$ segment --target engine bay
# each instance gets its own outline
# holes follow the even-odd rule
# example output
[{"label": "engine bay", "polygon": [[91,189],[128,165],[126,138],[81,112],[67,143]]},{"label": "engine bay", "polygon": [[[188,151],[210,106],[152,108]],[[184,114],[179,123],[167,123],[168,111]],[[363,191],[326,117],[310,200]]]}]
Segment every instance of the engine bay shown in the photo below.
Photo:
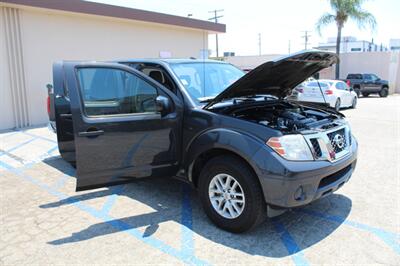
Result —
[{"label": "engine bay", "polygon": [[333,120],[338,118],[336,115],[314,109],[288,104],[275,104],[277,105],[265,106],[255,106],[237,109],[230,112],[230,115],[236,118],[242,119],[253,122],[279,130],[283,132],[295,132],[308,129],[315,129],[317,128],[326,129],[337,126]]}]

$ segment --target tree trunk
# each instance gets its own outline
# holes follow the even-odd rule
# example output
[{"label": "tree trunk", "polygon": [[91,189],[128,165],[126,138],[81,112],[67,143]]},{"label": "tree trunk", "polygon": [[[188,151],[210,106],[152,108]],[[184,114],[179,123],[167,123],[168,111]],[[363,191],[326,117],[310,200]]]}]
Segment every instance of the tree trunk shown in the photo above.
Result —
[{"label": "tree trunk", "polygon": [[[338,56],[339,58],[340,52],[341,38],[341,34],[342,26],[340,25],[338,25],[338,30],[336,44],[336,53]],[[339,79],[340,71],[340,63],[339,61],[336,65],[335,74],[335,79]]]}]

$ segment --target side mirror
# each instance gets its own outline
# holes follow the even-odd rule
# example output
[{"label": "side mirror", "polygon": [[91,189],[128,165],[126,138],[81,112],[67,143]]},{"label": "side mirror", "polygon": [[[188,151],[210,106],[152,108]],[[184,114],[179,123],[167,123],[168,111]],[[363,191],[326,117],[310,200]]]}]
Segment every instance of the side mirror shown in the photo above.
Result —
[{"label": "side mirror", "polygon": [[354,91],[353,87],[349,87],[350,92],[351,91]]},{"label": "side mirror", "polygon": [[171,112],[172,108],[172,105],[170,99],[164,96],[160,95],[156,97],[156,111],[160,113],[161,113],[162,116],[164,116]]}]

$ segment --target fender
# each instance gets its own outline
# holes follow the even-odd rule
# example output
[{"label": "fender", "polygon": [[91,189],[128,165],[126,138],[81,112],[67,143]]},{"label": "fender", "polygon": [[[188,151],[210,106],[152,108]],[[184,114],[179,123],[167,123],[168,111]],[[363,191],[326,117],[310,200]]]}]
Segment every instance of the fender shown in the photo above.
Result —
[{"label": "fender", "polygon": [[263,144],[261,140],[243,131],[223,128],[213,128],[202,133],[194,138],[188,146],[185,152],[186,155],[184,159],[184,168],[187,173],[189,181],[192,182],[192,171],[195,160],[203,153],[212,149],[223,149],[232,152],[245,159],[249,165],[253,168],[257,175],[259,175],[259,170],[251,159],[257,152]]}]

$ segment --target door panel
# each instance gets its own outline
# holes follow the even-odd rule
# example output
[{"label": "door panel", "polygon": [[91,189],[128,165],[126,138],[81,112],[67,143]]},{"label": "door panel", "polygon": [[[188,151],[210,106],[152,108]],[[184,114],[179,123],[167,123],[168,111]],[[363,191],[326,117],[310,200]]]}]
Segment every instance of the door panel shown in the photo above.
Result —
[{"label": "door panel", "polygon": [[53,64],[53,85],[54,91],[52,97],[52,102],[54,106],[54,112],[56,124],[57,139],[58,143],[59,152],[63,159],[71,163],[75,163],[75,152],[74,133],[73,126],[72,117],[69,98],[68,91],[65,85],[63,65],[62,62],[57,62]]},{"label": "door panel", "polygon": [[[77,190],[81,190],[132,181],[136,178],[165,175],[172,175],[176,173],[179,158],[177,152],[181,144],[181,127],[182,105],[176,97],[163,88],[159,87],[144,75],[133,69],[119,64],[102,64],[96,63],[86,64],[66,63],[64,67],[67,81],[70,92],[76,151],[77,171]],[[174,110],[163,116],[156,110],[155,99],[159,94],[169,98],[174,104]]]}]

